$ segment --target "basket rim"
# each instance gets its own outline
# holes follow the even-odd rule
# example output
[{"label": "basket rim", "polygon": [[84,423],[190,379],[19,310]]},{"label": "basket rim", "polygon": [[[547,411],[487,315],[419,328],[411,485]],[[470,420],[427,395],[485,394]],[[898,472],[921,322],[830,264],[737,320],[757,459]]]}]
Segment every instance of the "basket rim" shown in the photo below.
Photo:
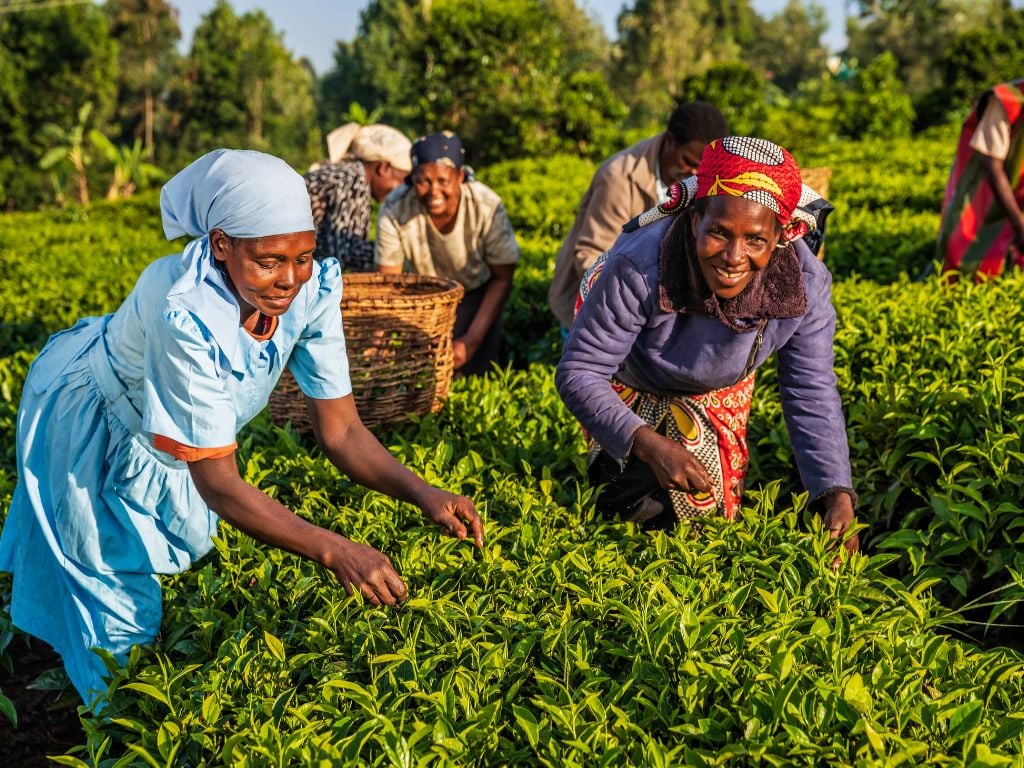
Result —
[{"label": "basket rim", "polygon": [[[429,275],[421,275],[412,273],[392,274],[370,272],[366,273],[342,273],[342,304],[352,301],[406,300],[413,301],[442,301],[462,296],[464,292],[463,286],[452,278]],[[372,297],[361,294],[359,289],[371,287],[387,287],[385,286],[399,287],[416,286],[432,289],[413,294],[405,294],[397,293],[391,296],[380,296]]]}]

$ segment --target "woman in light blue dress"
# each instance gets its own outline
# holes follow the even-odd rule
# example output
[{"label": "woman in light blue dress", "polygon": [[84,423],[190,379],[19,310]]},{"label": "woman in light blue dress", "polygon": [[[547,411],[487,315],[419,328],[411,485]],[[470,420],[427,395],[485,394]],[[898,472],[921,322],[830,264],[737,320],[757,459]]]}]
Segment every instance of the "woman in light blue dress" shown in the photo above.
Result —
[{"label": "woman in light blue dress", "polygon": [[318,442],[332,462],[355,481],[416,505],[453,535],[482,544],[483,526],[470,500],[433,487],[398,463],[361,424],[352,400],[340,313],[341,275],[337,260],[314,261],[315,234],[308,195],[302,177],[277,158],[251,151],[218,150],[200,158],[169,181],[161,193],[162,225],[169,240],[186,234],[194,238],[182,253],[151,263],[119,309],[109,316],[88,318],[51,338],[31,367],[25,385],[17,423],[18,482],[0,539],[0,570],[13,573],[12,620],[17,627],[51,644],[63,659],[70,680],[86,702],[100,708],[107,670],[93,646],[105,649],[121,662],[133,645],[153,641],[161,623],[160,574],[180,573],[210,550],[219,517],[260,540],[323,564],[350,593],[356,589],[374,604],[393,604],[406,596],[406,588],[384,554],[303,520],[240,478],[235,457],[237,431],[261,411],[286,364],[307,397]]}]

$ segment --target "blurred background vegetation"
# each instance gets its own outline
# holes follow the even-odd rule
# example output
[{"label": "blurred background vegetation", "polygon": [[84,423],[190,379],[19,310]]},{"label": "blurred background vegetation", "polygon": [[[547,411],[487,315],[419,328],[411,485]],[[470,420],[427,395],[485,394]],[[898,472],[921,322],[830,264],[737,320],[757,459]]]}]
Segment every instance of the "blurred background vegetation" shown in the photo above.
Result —
[{"label": "blurred background vegetation", "polygon": [[634,0],[623,5],[615,41],[573,0],[372,0],[362,9],[355,39],[337,42],[333,68],[319,76],[307,60],[295,57],[263,11],[237,13],[227,0],[220,0],[197,26],[187,53],[178,52],[181,34],[174,5],[163,0],[107,0],[103,3],[0,0],[0,211],[127,196],[166,177],[203,152],[222,145],[275,152],[302,170],[323,153],[323,134],[347,119],[387,121],[413,135],[449,127],[464,136],[474,165],[561,153],[598,160],[661,128],[676,100],[703,98],[720,104],[736,132],[762,134],[801,154],[842,139],[899,138],[930,127],[959,122],[978,93],[997,82],[1024,75],[1024,10],[1005,0],[851,0],[846,51],[831,57],[821,39],[827,27],[822,7],[811,0],[789,0],[775,16],[763,17],[745,0]]}]

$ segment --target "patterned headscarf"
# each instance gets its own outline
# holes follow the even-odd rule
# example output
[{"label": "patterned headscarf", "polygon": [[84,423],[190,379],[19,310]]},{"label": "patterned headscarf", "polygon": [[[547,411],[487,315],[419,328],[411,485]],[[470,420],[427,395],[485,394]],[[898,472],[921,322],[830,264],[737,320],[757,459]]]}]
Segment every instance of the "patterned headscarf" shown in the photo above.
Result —
[{"label": "patterned headscarf", "polygon": [[670,187],[668,201],[638,216],[635,226],[642,226],[679,211],[698,199],[714,196],[733,196],[751,200],[770,208],[783,228],[783,240],[789,242],[803,236],[815,228],[817,219],[806,207],[821,197],[813,189],[802,184],[799,167],[788,151],[772,142],[758,138],[730,136],[708,143],[696,174]]},{"label": "patterned headscarf", "polygon": [[455,133],[447,131],[420,137],[413,143],[411,153],[413,167],[428,163],[440,163],[451,167],[457,170],[462,168],[465,160],[465,152],[461,140]]}]

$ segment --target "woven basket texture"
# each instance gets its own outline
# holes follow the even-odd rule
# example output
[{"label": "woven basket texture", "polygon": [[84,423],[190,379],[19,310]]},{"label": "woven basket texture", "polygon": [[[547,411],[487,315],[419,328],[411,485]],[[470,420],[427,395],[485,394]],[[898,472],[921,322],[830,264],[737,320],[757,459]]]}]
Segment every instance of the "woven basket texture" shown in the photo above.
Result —
[{"label": "woven basket texture", "polygon": [[[409,274],[345,273],[343,280],[341,311],[354,398],[362,422],[369,427],[384,426],[401,421],[411,415],[422,415],[439,410],[448,395],[453,375],[452,337],[457,306],[463,295],[463,287],[452,279]],[[272,419],[279,424],[289,423],[299,432],[308,434],[311,430],[305,399],[292,375],[286,369],[269,400],[268,407]]]},{"label": "woven basket texture", "polygon": [[[801,168],[801,176],[803,183],[810,187],[820,194],[823,198],[828,199],[828,195],[829,181],[833,171],[828,167]],[[825,246],[823,244],[818,254],[819,260],[824,260]]]}]

